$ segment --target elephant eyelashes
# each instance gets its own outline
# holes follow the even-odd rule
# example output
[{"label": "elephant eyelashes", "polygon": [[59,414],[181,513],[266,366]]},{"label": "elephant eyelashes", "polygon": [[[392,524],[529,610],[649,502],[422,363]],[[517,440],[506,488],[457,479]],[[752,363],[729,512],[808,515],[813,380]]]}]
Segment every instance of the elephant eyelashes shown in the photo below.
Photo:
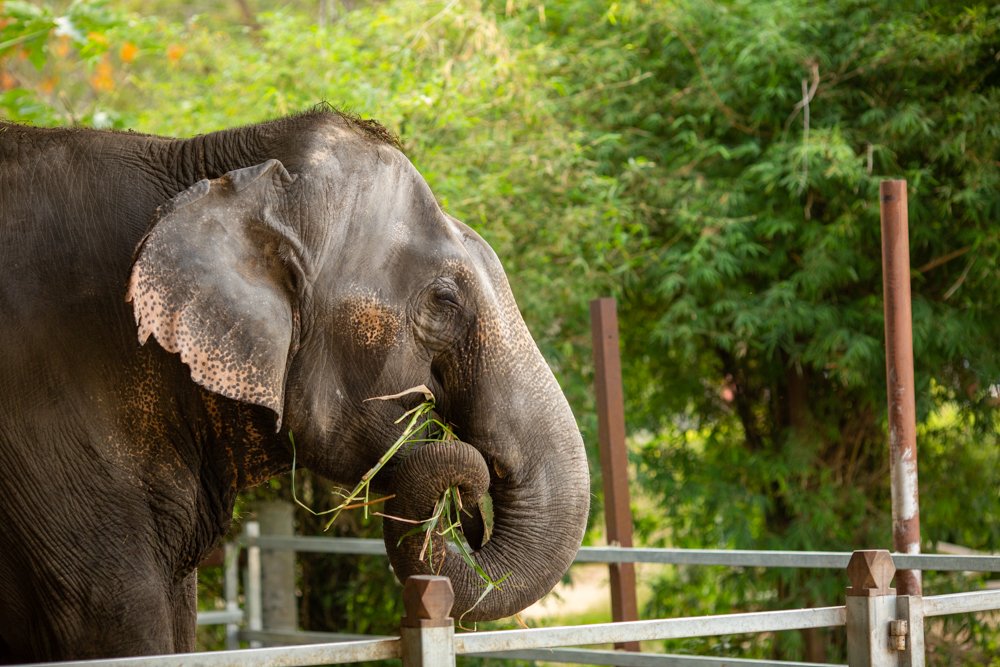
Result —
[{"label": "elephant eyelashes", "polygon": [[457,294],[453,292],[441,290],[435,294],[435,298],[440,305],[451,307],[459,308],[461,307],[459,303]]}]

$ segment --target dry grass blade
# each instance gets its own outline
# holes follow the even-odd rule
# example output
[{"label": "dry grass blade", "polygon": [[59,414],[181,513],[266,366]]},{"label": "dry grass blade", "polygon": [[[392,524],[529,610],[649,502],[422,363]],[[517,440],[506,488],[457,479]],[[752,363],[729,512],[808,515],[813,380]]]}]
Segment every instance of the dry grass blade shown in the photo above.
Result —
[{"label": "dry grass blade", "polygon": [[416,393],[420,393],[424,395],[426,401],[430,402],[434,402],[434,395],[425,385],[421,384],[403,391],[396,394],[374,397],[363,400],[366,402],[376,400],[390,400]]},{"label": "dry grass blade", "polygon": [[379,512],[373,512],[373,516],[376,516],[406,523],[419,525],[423,525],[426,521],[418,520],[413,520],[400,517]]},{"label": "dry grass blade", "polygon": [[368,506],[382,502],[387,501],[395,497],[395,493],[391,495],[385,496],[380,498],[363,503],[360,503],[349,505],[343,508],[344,510],[355,509]]}]

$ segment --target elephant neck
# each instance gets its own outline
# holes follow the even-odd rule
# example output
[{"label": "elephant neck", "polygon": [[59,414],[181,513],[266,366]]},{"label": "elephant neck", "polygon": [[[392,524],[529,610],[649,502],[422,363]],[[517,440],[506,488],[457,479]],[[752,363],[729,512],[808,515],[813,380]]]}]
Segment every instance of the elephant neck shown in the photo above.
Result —
[{"label": "elephant neck", "polygon": [[228,399],[199,387],[198,391],[204,404],[207,421],[202,452],[202,466],[211,479],[214,488],[242,490],[262,483],[275,476],[291,469],[292,459],[289,436],[286,429],[275,433],[275,417],[269,409]]},{"label": "elephant neck", "polygon": [[259,126],[251,126],[201,135],[188,139],[172,140],[163,147],[161,155],[156,159],[164,179],[165,195],[171,197],[204,179],[217,179],[229,172],[259,164],[271,157],[267,140]]}]

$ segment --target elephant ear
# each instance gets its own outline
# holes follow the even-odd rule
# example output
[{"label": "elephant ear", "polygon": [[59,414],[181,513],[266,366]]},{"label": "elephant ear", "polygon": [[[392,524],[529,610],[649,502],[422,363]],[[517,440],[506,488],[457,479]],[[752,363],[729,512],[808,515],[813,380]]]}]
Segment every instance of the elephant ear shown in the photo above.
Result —
[{"label": "elephant ear", "polygon": [[276,159],[230,173],[214,181],[201,181],[160,207],[153,219],[152,227],[136,249],[125,299],[133,304],[140,345],[152,335],[166,351],[179,354],[197,384],[229,398],[272,409],[281,428],[286,371],[298,345],[299,326],[297,293],[302,284],[303,249],[295,231],[279,219],[287,189],[295,180]]}]

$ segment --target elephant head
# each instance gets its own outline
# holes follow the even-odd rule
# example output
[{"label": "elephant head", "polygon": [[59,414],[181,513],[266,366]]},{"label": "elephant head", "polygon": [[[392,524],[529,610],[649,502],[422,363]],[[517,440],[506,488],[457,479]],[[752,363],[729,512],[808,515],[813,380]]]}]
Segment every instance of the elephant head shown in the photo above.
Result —
[{"label": "elephant head", "polygon": [[[470,621],[508,617],[543,596],[567,570],[582,540],[589,507],[588,469],[582,441],[570,408],[520,315],[497,255],[472,229],[444,213],[421,176],[400,151],[332,124],[283,157],[198,183],[162,206],[137,250],[128,289],[142,342],[150,335],[189,366],[193,380],[212,392],[271,410],[283,445],[288,448],[286,430],[293,431],[300,464],[336,482],[353,486],[401,434],[400,416],[424,399],[415,393],[388,400],[366,400],[425,384],[434,394],[436,417],[452,425],[459,440],[418,446],[394,460],[372,481],[376,491],[395,494],[385,513],[409,520],[427,519],[445,488],[458,486],[466,511],[461,515],[474,560],[493,581],[507,578],[478,604],[484,582],[460,556],[438,547],[433,570],[451,577],[456,593],[455,613]],[[391,562],[399,579],[431,571],[428,557],[420,558],[423,535],[399,539],[412,525],[386,518],[384,532]],[[494,528],[487,538],[477,501],[488,490],[492,500]]]}]

